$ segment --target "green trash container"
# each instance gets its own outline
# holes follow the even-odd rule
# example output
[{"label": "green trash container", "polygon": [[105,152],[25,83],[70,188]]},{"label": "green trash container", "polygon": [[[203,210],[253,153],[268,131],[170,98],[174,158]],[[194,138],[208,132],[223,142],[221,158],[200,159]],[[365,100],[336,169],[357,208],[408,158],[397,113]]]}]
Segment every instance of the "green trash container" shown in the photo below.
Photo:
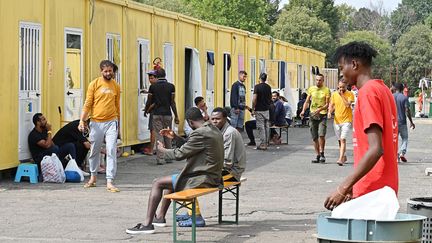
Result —
[{"label": "green trash container", "polygon": [[412,116],[414,116],[416,111],[415,110],[415,101],[411,101],[409,102],[410,106],[409,105]]},{"label": "green trash container", "polygon": [[429,104],[429,115],[427,116],[432,117],[432,99]]}]

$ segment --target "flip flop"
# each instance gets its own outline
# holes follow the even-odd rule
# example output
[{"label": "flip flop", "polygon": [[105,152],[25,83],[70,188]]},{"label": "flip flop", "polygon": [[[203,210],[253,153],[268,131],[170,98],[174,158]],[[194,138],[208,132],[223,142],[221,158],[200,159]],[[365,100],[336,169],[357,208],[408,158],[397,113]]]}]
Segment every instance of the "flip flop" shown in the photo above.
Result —
[{"label": "flip flop", "polygon": [[337,163],[339,166],[343,166],[344,164],[345,163],[341,161],[339,160],[338,159]]},{"label": "flip flop", "polygon": [[88,183],[85,183],[83,187],[86,188],[96,187],[96,182],[90,183],[86,182]]},{"label": "flip flop", "polygon": [[107,188],[109,187],[106,188],[108,192],[113,192],[114,193],[119,192],[121,191],[117,188],[115,187]]}]

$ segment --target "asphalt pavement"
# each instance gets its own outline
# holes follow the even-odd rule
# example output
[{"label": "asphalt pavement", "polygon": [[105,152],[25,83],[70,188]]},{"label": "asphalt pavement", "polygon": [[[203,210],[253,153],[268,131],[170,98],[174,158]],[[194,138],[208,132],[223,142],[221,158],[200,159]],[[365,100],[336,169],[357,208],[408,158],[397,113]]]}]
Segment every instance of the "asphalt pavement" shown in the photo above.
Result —
[{"label": "asphalt pavement", "polygon": [[[172,216],[171,207],[167,214],[167,228],[156,228],[156,234],[132,236],[125,233],[125,229],[143,221],[146,211],[148,197],[152,181],[157,177],[172,174],[181,170],[185,161],[180,161],[164,165],[156,165],[155,157],[137,154],[126,158],[122,158],[119,163],[116,184],[122,192],[112,193],[106,191],[104,175],[99,175],[97,188],[83,189],[83,183],[50,184],[46,183],[31,184],[27,182],[15,183],[9,178],[0,179],[0,242],[172,242]],[[329,123],[326,148],[327,163],[323,164],[314,164],[310,162],[314,155],[308,128],[290,128],[289,137],[289,145],[271,145],[267,151],[260,151],[247,146],[247,169],[243,176],[248,180],[240,187],[240,210],[239,225],[217,225],[218,194],[216,193],[200,197],[200,206],[208,227],[197,229],[197,242],[317,242],[315,237],[317,213],[326,211],[323,206],[325,198],[352,170],[352,144],[350,138],[348,145],[348,164],[341,167],[336,164],[338,148],[332,125]],[[428,167],[432,167],[431,130],[432,121],[416,119],[417,129],[409,131],[408,163],[399,164],[400,186],[399,196],[400,212],[406,212],[407,199],[414,197],[422,197],[431,196],[431,177],[425,175],[424,170]],[[235,206],[234,201],[224,206],[224,217],[233,217]],[[188,240],[190,229],[180,229],[180,238]]]}]

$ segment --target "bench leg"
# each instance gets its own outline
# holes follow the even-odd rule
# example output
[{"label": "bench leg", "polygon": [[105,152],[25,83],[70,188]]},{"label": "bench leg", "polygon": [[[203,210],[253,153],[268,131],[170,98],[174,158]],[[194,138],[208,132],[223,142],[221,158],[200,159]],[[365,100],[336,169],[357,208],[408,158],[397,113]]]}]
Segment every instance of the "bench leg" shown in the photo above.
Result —
[{"label": "bench leg", "polygon": [[[196,243],[196,199],[192,199],[194,200],[189,202],[186,201],[181,203],[173,200],[172,202],[173,204],[173,242],[175,243],[179,242],[184,243]],[[192,232],[191,239],[190,241],[178,240],[177,237],[177,228],[176,215],[178,210],[185,207],[188,208],[191,203],[192,205]],[[177,208],[177,204],[181,205],[179,206],[181,207]]]},{"label": "bench leg", "polygon": [[[219,191],[219,204],[218,223],[220,224],[224,223],[231,224],[238,224],[239,210],[239,186],[241,185],[237,185],[232,188],[224,188],[223,190]],[[233,221],[229,221],[223,220],[223,200],[235,200],[236,202],[236,207],[235,220]],[[232,198],[223,198],[223,194],[230,192],[234,197],[234,199]]]}]

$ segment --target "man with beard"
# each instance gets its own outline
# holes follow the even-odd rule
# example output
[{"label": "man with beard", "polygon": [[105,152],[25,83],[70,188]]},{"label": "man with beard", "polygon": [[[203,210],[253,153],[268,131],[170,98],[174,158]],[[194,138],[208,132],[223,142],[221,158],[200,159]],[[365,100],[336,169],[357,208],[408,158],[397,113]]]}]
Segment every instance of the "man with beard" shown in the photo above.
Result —
[{"label": "man with beard", "polygon": [[119,132],[120,110],[120,87],[114,79],[114,64],[108,60],[103,60],[100,64],[101,76],[92,81],[89,85],[85,102],[78,127],[80,131],[84,131],[87,126],[85,122],[88,118],[90,113],[92,114],[89,127],[90,127],[89,141],[91,142],[91,146],[89,160],[89,164],[91,175],[90,179],[84,186],[85,188],[96,187],[96,181],[97,171],[99,167],[101,150],[104,140],[106,144],[106,151],[107,155],[106,166],[107,191],[112,192],[120,192],[112,183],[116,174],[117,164],[117,152],[116,145]]},{"label": "man with beard", "polygon": [[41,172],[40,164],[44,156],[49,155],[55,153],[63,163],[64,166],[66,162],[64,157],[69,154],[70,154],[72,158],[76,159],[76,152],[73,143],[66,143],[61,146],[55,145],[52,139],[52,135],[51,124],[48,123],[46,119],[42,113],[36,113],[33,117],[33,122],[35,126],[33,130],[29,133],[28,140],[29,148],[33,159],[38,166],[39,172]]}]

